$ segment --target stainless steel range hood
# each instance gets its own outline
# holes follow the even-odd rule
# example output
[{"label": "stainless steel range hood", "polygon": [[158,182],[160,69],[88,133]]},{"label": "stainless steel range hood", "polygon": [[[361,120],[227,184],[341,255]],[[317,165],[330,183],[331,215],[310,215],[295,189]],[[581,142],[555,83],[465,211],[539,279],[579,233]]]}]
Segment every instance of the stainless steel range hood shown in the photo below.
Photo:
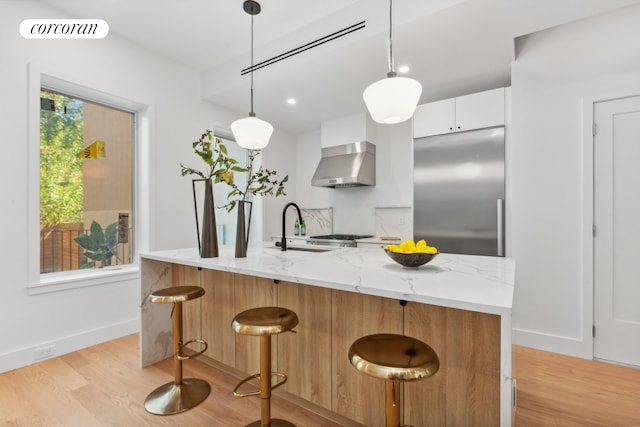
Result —
[{"label": "stainless steel range hood", "polygon": [[330,147],[322,148],[321,153],[321,159],[312,179],[312,186],[339,188],[362,186],[374,186],[376,182],[375,151],[375,145],[367,141],[361,141],[354,143]]}]

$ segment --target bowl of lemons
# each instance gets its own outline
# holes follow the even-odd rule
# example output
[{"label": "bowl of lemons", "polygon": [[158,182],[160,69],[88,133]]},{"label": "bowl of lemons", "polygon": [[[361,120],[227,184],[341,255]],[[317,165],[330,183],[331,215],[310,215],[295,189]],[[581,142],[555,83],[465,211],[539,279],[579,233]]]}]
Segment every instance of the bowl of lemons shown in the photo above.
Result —
[{"label": "bowl of lemons", "polygon": [[429,262],[438,254],[437,247],[429,246],[425,240],[421,240],[416,243],[412,240],[407,240],[397,245],[387,245],[384,249],[387,255],[397,263],[405,267],[412,268],[416,268]]}]

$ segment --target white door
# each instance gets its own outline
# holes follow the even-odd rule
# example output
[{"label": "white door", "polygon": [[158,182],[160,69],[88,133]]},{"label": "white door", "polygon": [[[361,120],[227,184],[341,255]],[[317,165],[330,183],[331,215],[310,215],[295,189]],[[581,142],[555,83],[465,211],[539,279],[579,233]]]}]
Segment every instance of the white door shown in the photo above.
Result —
[{"label": "white door", "polygon": [[597,131],[594,137],[594,221],[596,228],[594,243],[594,322],[595,326],[594,357],[616,362],[640,366],[640,96],[596,103],[594,107],[594,119]]}]

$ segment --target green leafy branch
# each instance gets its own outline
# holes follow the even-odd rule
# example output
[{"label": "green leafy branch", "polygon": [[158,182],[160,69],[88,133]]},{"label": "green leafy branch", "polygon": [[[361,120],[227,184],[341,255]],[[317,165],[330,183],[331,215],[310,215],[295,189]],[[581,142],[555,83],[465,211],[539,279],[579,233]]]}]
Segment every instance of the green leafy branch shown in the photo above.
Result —
[{"label": "green leafy branch", "polygon": [[182,176],[191,175],[197,175],[204,179],[214,179],[214,183],[223,182],[233,185],[233,172],[245,172],[248,170],[238,165],[238,161],[228,155],[228,151],[221,138],[213,138],[212,131],[208,130],[202,134],[198,140],[192,143],[195,154],[199,156],[207,166],[204,170],[200,170],[186,166],[180,163]]},{"label": "green leafy branch", "polygon": [[[230,186],[231,190],[227,196],[227,203],[220,208],[226,208],[230,213],[239,201],[245,201],[249,197],[254,195],[267,196],[276,196],[287,195],[284,191],[284,185],[288,180],[288,175],[279,180],[275,171],[260,167],[254,172],[254,163],[261,150],[248,150],[248,167],[241,166],[237,160],[228,155],[228,151],[221,138],[214,138],[210,129],[202,134],[198,140],[192,143],[195,154],[200,157],[207,166],[204,170],[200,170],[180,164],[182,176],[191,175],[197,175],[204,179],[214,179],[214,183],[224,182]],[[235,184],[234,177],[235,172],[248,174],[247,184],[242,188]]]},{"label": "green leafy branch", "polygon": [[247,197],[255,195],[266,196],[273,196],[277,197],[286,194],[284,190],[284,185],[288,180],[288,174],[280,180],[277,176],[277,171],[266,169],[261,166],[254,173],[254,162],[261,150],[248,150],[248,154],[249,160],[247,168],[243,168],[242,172],[248,172],[247,185],[243,188],[238,187],[233,181],[227,182],[232,188],[227,197],[228,203],[222,207],[227,209],[230,213],[239,201],[246,201]]}]

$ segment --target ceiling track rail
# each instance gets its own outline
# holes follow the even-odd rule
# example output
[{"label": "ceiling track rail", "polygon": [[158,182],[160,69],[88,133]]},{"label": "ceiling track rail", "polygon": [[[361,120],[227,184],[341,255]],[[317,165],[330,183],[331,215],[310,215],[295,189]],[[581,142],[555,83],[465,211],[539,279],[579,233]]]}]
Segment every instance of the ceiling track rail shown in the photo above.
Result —
[{"label": "ceiling track rail", "polygon": [[283,53],[249,67],[245,68],[241,70],[241,76],[273,64],[282,60],[296,55],[308,50],[349,34],[366,27],[366,21],[362,21],[320,38],[296,48]]}]

